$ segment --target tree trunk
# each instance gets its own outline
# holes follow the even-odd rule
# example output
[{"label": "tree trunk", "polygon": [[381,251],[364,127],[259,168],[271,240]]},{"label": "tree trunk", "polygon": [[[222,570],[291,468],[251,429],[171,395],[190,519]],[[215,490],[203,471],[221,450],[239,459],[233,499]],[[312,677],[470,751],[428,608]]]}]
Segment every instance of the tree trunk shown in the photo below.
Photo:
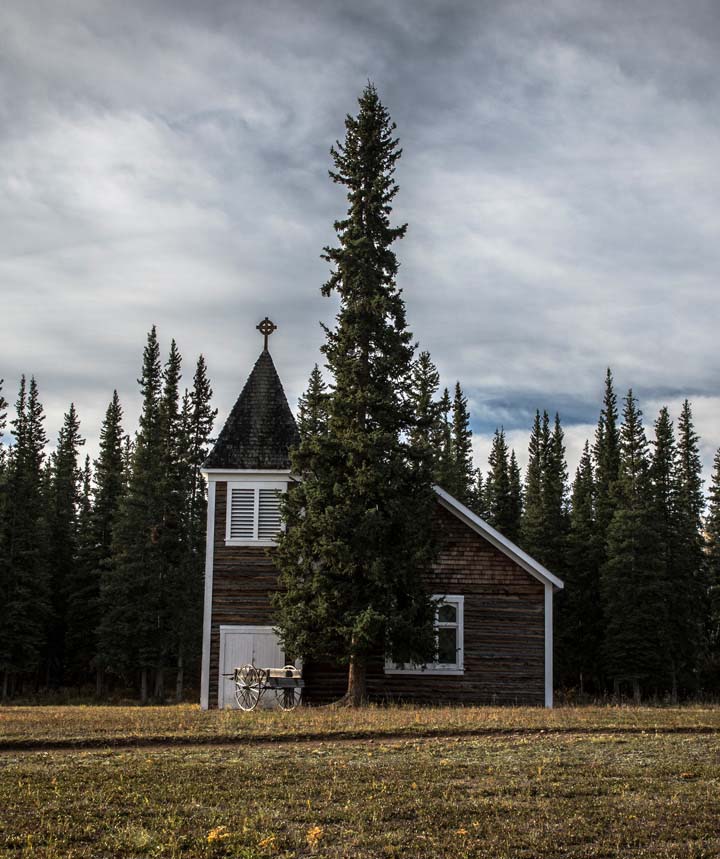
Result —
[{"label": "tree trunk", "polygon": [[183,657],[182,653],[179,653],[177,663],[176,688],[175,692],[176,702],[179,703],[183,700],[184,684],[184,670]]},{"label": "tree trunk", "polygon": [[619,699],[620,695],[620,682],[616,677],[613,681],[613,695],[615,699]]},{"label": "tree trunk", "polygon": [[346,701],[349,706],[356,707],[363,706],[367,701],[366,665],[358,661],[356,657],[351,657],[348,675],[348,686],[346,696]]},{"label": "tree trunk", "polygon": [[640,684],[638,679],[634,677],[632,687],[633,685],[633,697],[635,705],[640,705],[641,701],[641,697]]},{"label": "tree trunk", "polygon": [[579,692],[581,697],[585,696],[584,695],[584,677],[582,672],[580,672],[579,677]]},{"label": "tree trunk", "polygon": [[148,700],[148,672],[147,668],[142,668],[141,673],[141,677],[140,698],[141,704],[147,704]]},{"label": "tree trunk", "polygon": [[6,700],[8,696],[9,686],[9,673],[7,670],[3,672],[2,696],[2,700]]},{"label": "tree trunk", "polygon": [[672,685],[671,688],[671,702],[674,706],[678,704],[678,689],[677,672],[676,667],[674,661],[671,668]]},{"label": "tree trunk", "polygon": [[96,669],[96,686],[95,695],[97,699],[102,698],[103,692],[104,679],[104,675],[103,668],[98,666]]},{"label": "tree trunk", "polygon": [[162,703],[164,699],[164,671],[163,667],[156,668],[155,679],[154,698],[160,703]]}]

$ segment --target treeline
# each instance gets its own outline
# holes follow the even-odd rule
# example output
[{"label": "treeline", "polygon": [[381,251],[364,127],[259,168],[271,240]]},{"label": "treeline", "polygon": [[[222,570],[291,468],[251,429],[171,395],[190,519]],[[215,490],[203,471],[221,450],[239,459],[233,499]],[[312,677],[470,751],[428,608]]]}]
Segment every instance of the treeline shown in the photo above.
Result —
[{"label": "treeline", "polygon": [[572,694],[653,696],[672,699],[720,693],[720,450],[716,456],[707,502],[704,495],[698,437],[694,429],[690,402],[685,401],[675,427],[666,407],[659,411],[651,440],[647,438],[637,400],[630,390],[619,407],[610,370],[605,381],[604,398],[594,439],[586,443],[573,481],[569,479],[561,417],[537,412],[530,433],[527,468],[523,480],[514,450],[510,450],[502,427],[495,432],[486,473],[473,468],[469,411],[460,385],[439,395],[439,376],[427,352],[415,360],[411,395],[419,418],[416,441],[425,446],[440,485],[565,581],[565,589],[556,596],[555,650],[556,686]]},{"label": "treeline", "polygon": [[93,684],[99,696],[110,688],[137,689],[142,701],[165,698],[168,675],[174,679],[176,698],[181,699],[188,676],[195,682],[201,638],[206,504],[205,484],[199,470],[207,454],[215,412],[211,406],[212,393],[203,356],[197,360],[192,386],[181,391],[181,356],[173,340],[164,366],[154,326],[144,349],[140,387],[143,402],[138,428],[132,437],[123,429],[123,409],[114,391],[101,428],[98,459],[80,458],[84,441],[74,404],[67,409],[54,451],[48,456],[44,414],[35,378],[21,380],[14,419],[8,424],[15,442],[9,447],[2,444],[8,421],[8,405],[0,390],[0,670],[3,697],[70,687],[83,688]]}]

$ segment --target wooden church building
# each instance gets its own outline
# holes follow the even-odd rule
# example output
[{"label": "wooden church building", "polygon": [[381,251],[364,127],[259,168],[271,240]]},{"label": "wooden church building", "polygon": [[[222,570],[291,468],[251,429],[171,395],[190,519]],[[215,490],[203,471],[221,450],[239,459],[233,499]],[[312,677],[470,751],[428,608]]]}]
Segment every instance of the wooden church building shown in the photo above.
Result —
[{"label": "wooden church building", "polygon": [[[434,566],[425,581],[431,595],[443,598],[436,615],[438,661],[422,666],[379,663],[368,667],[368,692],[372,698],[460,704],[524,704],[553,706],[553,593],[564,586],[558,578],[438,486],[435,520],[439,550]],[[232,681],[225,676],[237,666],[252,662],[259,667],[283,666],[286,660],[274,628],[270,597],[278,586],[272,551],[280,525],[277,494],[285,491],[291,479],[289,449],[299,439],[296,424],[268,348],[266,320],[265,345],[203,468],[208,482],[208,506],[201,692],[202,708],[235,707]],[[304,664],[305,700],[322,702],[341,697],[345,689],[347,671],[334,665]]]}]

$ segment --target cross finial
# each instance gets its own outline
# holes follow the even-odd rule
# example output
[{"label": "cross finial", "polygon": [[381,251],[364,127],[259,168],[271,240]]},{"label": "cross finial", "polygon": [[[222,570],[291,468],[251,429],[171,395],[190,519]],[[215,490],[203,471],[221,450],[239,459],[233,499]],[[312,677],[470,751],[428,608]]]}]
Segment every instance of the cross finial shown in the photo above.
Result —
[{"label": "cross finial", "polygon": [[278,327],[266,316],[256,327],[264,337],[264,350],[268,351],[268,338]]}]

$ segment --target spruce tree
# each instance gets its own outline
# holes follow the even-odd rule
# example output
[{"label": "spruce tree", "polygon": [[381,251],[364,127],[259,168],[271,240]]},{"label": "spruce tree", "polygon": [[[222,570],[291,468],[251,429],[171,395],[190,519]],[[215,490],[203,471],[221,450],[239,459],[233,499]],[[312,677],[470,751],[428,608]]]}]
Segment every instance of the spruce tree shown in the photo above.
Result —
[{"label": "spruce tree", "polygon": [[[412,364],[411,381],[409,395],[414,413],[414,426],[410,434],[411,445],[427,458],[434,473],[439,476],[439,471],[443,442],[444,425],[441,411],[442,405],[436,398],[439,387],[439,375],[428,351],[422,351]],[[448,447],[449,458],[453,455]]]},{"label": "spruce tree", "polygon": [[90,679],[96,655],[96,640],[95,633],[98,622],[98,580],[95,566],[96,548],[93,530],[92,483],[92,470],[88,454],[81,472],[78,503],[76,549],[74,563],[66,582],[67,598],[65,644],[65,673],[66,683],[70,682],[80,686]]},{"label": "spruce tree", "polygon": [[162,372],[156,330],[153,325],[144,350],[142,373],[139,382],[143,399],[138,431],[133,447],[132,464],[127,487],[113,530],[113,562],[104,581],[103,604],[107,608],[100,625],[100,651],[102,663],[107,670],[129,679],[139,670],[140,676],[140,696],[143,703],[148,700],[150,674],[157,665],[158,624],[164,621],[158,602],[162,571],[162,561],[158,546],[162,519],[165,452],[161,419]]},{"label": "spruce tree", "polygon": [[694,429],[691,405],[686,398],[683,404],[678,422],[677,456],[675,466],[677,486],[677,564],[674,577],[676,586],[672,593],[671,605],[676,647],[672,664],[677,666],[678,681],[689,692],[697,692],[700,665],[707,644],[705,623],[708,613],[706,570],[702,520],[705,504],[702,486],[702,463],[699,450],[699,439]]},{"label": "spruce tree", "polygon": [[205,361],[201,354],[197,362],[191,391],[185,393],[181,414],[181,450],[178,455],[184,465],[182,473],[185,510],[184,519],[184,560],[181,564],[175,590],[172,595],[171,630],[175,638],[176,687],[175,692],[176,700],[181,701],[184,694],[185,666],[197,662],[201,648],[205,539],[207,504],[206,485],[200,470],[207,457],[212,429],[217,412],[211,405],[212,391]]},{"label": "spruce tree", "polygon": [[523,499],[522,480],[520,468],[518,464],[516,454],[513,448],[510,453],[509,468],[509,516],[506,528],[505,535],[516,544],[519,540],[523,509]]},{"label": "spruce tree", "polygon": [[48,501],[49,551],[51,610],[46,638],[47,644],[47,676],[49,685],[56,688],[64,685],[65,657],[65,639],[67,623],[67,601],[78,553],[78,511],[81,475],[78,462],[79,450],[85,442],[80,433],[80,422],[73,403],[71,403],[58,436],[57,448],[50,460],[50,496]]},{"label": "spruce tree", "polygon": [[656,678],[662,688],[672,687],[673,702],[677,702],[679,669],[682,662],[680,652],[685,650],[678,638],[682,625],[674,615],[675,611],[679,606],[679,590],[682,586],[677,577],[679,557],[678,504],[676,468],[676,446],[673,425],[667,407],[662,407],[655,423],[655,437],[649,472],[650,481],[647,502],[650,506],[654,524],[659,567],[659,586],[662,600],[663,611],[656,623],[661,624],[659,639],[662,649],[662,665],[669,669]]},{"label": "spruce tree", "polygon": [[[98,696],[102,693],[105,668],[114,668],[112,633],[111,623],[119,620],[118,607],[115,602],[121,584],[115,577],[113,550],[113,534],[127,486],[126,459],[124,449],[125,439],[122,426],[123,414],[118,394],[115,390],[106,411],[99,438],[99,454],[94,464],[94,501],[91,518],[92,556],[90,560],[92,586],[88,601],[88,611],[95,614],[94,620],[88,622],[88,637],[92,637],[96,675],[96,691]],[[124,599],[131,598],[122,588]]]},{"label": "spruce tree", "polygon": [[3,675],[3,697],[13,693],[16,682],[38,671],[44,650],[44,635],[50,611],[50,599],[47,563],[48,550],[43,488],[43,466],[47,439],[43,426],[44,416],[35,379],[31,378],[29,387],[23,375],[16,405],[16,418],[11,424],[15,441],[7,466],[7,495],[9,502],[3,511],[4,520],[0,531],[3,541],[0,554],[0,669]]},{"label": "spruce tree", "polygon": [[492,446],[488,459],[490,468],[485,481],[485,499],[487,519],[488,523],[505,535],[510,536],[507,532],[515,526],[512,496],[509,453],[503,427],[495,430]]},{"label": "spruce tree", "polygon": [[298,430],[301,437],[309,438],[323,435],[327,430],[327,386],[324,381],[319,366],[315,364],[309,378],[306,390],[299,400],[298,407]]},{"label": "spruce tree", "polygon": [[615,691],[619,692],[623,683],[631,683],[634,698],[639,701],[642,687],[652,683],[662,672],[662,631],[667,627],[662,578],[662,565],[658,550],[658,539],[652,506],[647,439],[642,424],[642,414],[630,390],[625,400],[620,438],[620,458],[618,478],[612,489],[615,511],[608,531],[606,560],[602,569],[601,584],[606,625],[604,656],[607,673],[614,683]]},{"label": "spruce tree", "polygon": [[607,532],[614,513],[615,499],[613,488],[619,474],[620,452],[620,434],[618,426],[617,398],[614,391],[612,371],[608,368],[606,374],[603,404],[597,427],[593,449],[596,477],[596,513],[599,532],[604,545],[607,538]]},{"label": "spruce tree", "polygon": [[720,447],[714,457],[712,474],[708,494],[708,507],[705,522],[705,531],[707,543],[706,557],[707,607],[706,635],[708,651],[705,663],[705,675],[715,689],[720,688]]},{"label": "spruce tree", "polygon": [[546,429],[548,418],[546,412],[541,420],[540,412],[536,411],[528,446],[528,462],[525,479],[524,504],[520,532],[520,541],[524,550],[539,560],[545,551],[545,527],[543,490],[544,486],[544,467],[546,455],[544,439],[547,433]]},{"label": "spruce tree", "polygon": [[602,659],[601,652],[604,624],[601,606],[600,571],[603,555],[596,522],[595,501],[596,489],[589,443],[586,441],[573,483],[570,513],[570,523],[564,569],[564,589],[558,603],[557,622],[557,644],[556,648],[558,679],[565,686],[577,686],[581,694],[587,691],[600,691],[602,684]]},{"label": "spruce tree", "polygon": [[283,510],[288,529],[280,535],[276,557],[283,589],[276,600],[278,626],[287,651],[301,656],[339,659],[349,665],[347,701],[355,706],[366,698],[366,670],[369,659],[386,654],[401,662],[426,662],[434,652],[433,605],[419,578],[433,560],[431,517],[434,504],[431,470],[423,465],[423,455],[408,440],[416,424],[409,396],[413,355],[412,334],[407,330],[404,301],[396,285],[397,261],[391,245],[405,234],[406,226],[390,226],[391,204],[398,190],[392,175],[401,152],[393,135],[395,127],[371,83],[360,96],[358,117],[347,116],[345,141],[331,150],[335,166],[332,179],[347,188],[348,215],[335,223],[339,246],[325,249],[324,257],[334,268],[322,294],[336,293],[341,301],[335,329],[327,329],[323,352],[334,383],[327,400],[328,433],[308,445],[304,438],[292,455],[292,471],[303,479],[290,487]]},{"label": "spruce tree", "polygon": [[472,457],[472,433],[466,399],[459,382],[456,382],[452,413],[453,417],[452,426],[452,459],[455,475],[453,496],[463,504],[467,506],[472,506],[474,501],[473,494],[475,479],[475,473]]},{"label": "spruce tree", "polygon": [[452,403],[446,387],[438,403],[438,411],[439,415],[438,422],[437,437],[435,442],[436,458],[434,469],[434,476],[435,482],[452,495],[457,491],[457,471],[455,467],[452,426]]},{"label": "spruce tree", "polygon": [[[6,425],[8,404],[1,392],[5,380],[0,379],[0,489],[2,486],[7,463],[7,455],[4,443],[4,436]],[[2,492],[0,491],[0,506],[2,503]]]},{"label": "spruce tree", "polygon": [[[544,532],[544,545],[539,561],[559,575],[563,575],[567,533],[569,525],[567,503],[567,484],[568,476],[565,455],[564,435],[559,417],[556,413],[552,432],[544,436],[545,455],[543,464],[542,487],[542,501]],[[547,427],[549,422],[545,422],[543,426]]]}]

